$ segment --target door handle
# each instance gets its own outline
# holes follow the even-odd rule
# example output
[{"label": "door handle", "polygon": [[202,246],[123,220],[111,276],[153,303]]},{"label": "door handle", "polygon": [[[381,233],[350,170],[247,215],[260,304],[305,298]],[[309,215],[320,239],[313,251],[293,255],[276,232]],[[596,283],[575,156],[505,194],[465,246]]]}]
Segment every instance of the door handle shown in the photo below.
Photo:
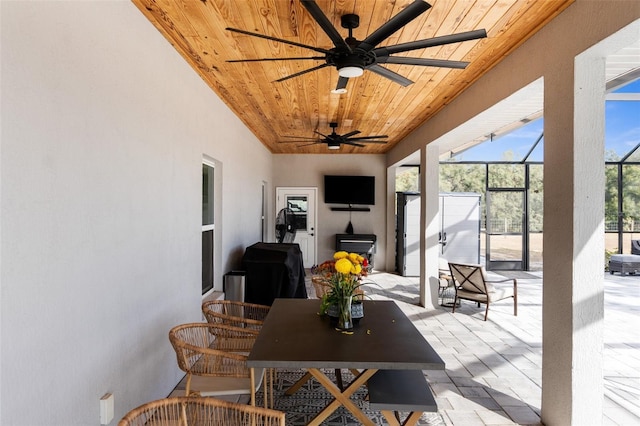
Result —
[{"label": "door handle", "polygon": [[446,242],[446,232],[439,232],[439,243],[443,245],[444,247],[447,243]]}]

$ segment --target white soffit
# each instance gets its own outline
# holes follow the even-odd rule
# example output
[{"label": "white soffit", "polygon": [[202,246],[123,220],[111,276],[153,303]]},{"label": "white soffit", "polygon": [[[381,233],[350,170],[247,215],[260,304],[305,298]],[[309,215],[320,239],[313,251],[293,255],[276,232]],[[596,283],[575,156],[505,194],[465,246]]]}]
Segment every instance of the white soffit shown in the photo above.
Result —
[{"label": "white soffit", "polygon": [[541,116],[543,108],[544,92],[543,78],[541,78],[516,92],[512,95],[481,113],[435,141],[439,147],[440,156],[444,159],[463,151],[473,146],[490,139],[492,135],[501,135],[509,132]]},{"label": "white soffit", "polygon": [[622,49],[614,54],[607,57],[606,66],[607,92],[606,100],[619,101],[640,101],[640,93],[611,93],[630,82],[640,79],[640,40],[629,46]]},{"label": "white soffit", "polygon": [[[481,113],[433,142],[438,144],[441,159],[445,159],[490,139],[491,135],[501,135],[509,132],[541,116],[543,111],[543,79],[541,78],[530,84],[499,103]],[[630,82],[640,78],[640,40],[607,57],[606,64],[607,91],[613,91]],[[640,100],[640,94],[629,94],[621,95],[609,94],[606,99],[613,100]],[[405,159],[402,164],[420,165],[420,152],[418,151]]]}]

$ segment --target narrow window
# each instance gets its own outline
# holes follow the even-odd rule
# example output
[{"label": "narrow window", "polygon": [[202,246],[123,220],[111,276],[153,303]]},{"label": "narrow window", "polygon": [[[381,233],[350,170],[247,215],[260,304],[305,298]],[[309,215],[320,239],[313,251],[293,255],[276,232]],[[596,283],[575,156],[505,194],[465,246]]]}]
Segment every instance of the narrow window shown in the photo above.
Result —
[{"label": "narrow window", "polygon": [[202,294],[204,294],[213,288],[214,272],[214,169],[213,165],[205,162],[202,171],[202,267]]},{"label": "narrow window", "polygon": [[268,238],[267,229],[267,217],[266,219],[267,204],[266,189],[267,183],[263,180],[261,191],[261,241],[266,242]]}]

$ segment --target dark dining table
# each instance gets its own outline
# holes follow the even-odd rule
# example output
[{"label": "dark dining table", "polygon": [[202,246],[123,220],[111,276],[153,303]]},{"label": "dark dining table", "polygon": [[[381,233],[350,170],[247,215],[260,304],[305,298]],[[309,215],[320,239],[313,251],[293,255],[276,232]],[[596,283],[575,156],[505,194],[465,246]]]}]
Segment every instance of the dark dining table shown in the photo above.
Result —
[{"label": "dark dining table", "polygon": [[[374,424],[349,397],[379,370],[441,370],[445,368],[445,363],[394,301],[386,300],[364,300],[364,315],[350,332],[342,332],[335,329],[327,315],[319,315],[320,301],[313,299],[276,299],[273,304],[248,357],[247,364],[250,368],[299,368],[307,371],[335,397],[308,425],[319,425],[342,404],[363,424],[368,425]],[[347,369],[360,372],[346,388],[340,389],[321,369]]]}]

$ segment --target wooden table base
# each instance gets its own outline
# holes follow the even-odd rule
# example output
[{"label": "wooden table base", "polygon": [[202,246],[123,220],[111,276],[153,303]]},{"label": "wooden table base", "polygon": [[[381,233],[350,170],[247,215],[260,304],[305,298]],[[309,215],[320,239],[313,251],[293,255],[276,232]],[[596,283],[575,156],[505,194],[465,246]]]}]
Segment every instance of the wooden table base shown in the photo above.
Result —
[{"label": "wooden table base", "polygon": [[347,409],[365,426],[372,426],[375,424],[351,401],[350,397],[357,389],[366,384],[367,381],[378,369],[371,369],[363,370],[342,392],[321,370],[314,368],[310,368],[308,372],[336,398],[320,412],[313,420],[307,424],[310,426],[316,426],[321,425],[326,418],[338,408],[342,405]]}]

